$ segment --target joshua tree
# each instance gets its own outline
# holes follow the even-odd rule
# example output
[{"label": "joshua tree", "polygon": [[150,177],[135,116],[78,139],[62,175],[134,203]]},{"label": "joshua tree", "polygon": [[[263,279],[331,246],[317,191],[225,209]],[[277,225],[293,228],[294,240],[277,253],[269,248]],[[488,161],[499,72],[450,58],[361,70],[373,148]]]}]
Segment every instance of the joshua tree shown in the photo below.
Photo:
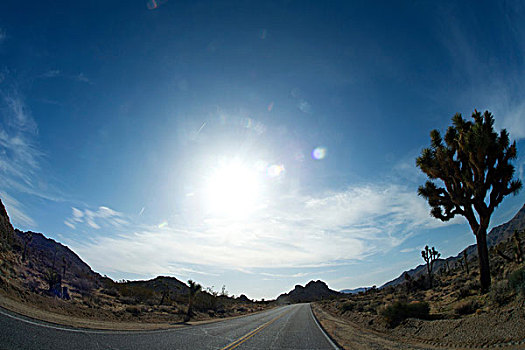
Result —
[{"label": "joshua tree", "polygon": [[466,248],[463,252],[464,265],[466,270],[467,276],[470,274],[469,271],[468,259],[468,255],[466,250]]},{"label": "joshua tree", "polygon": [[192,310],[195,297],[202,289],[201,285],[191,280],[188,281],[189,289],[189,296],[188,309],[187,314],[185,318],[185,322],[189,321],[190,320],[193,313],[193,310]]},{"label": "joshua tree", "polygon": [[523,262],[523,253],[521,245],[521,239],[518,230],[515,230],[513,234],[513,240],[515,244],[514,250],[515,248],[515,259],[516,263],[520,263]]},{"label": "joshua tree", "polygon": [[494,131],[494,117],[487,111],[482,114],[476,111],[472,114],[473,122],[464,120],[459,113],[452,118],[453,125],[449,127],[443,140],[438,130],[430,132],[431,142],[430,148],[425,148],[416,160],[416,165],[431,179],[418,188],[418,194],[427,199],[431,208],[431,216],[446,222],[457,215],[465,216],[476,238],[480,271],[481,290],[485,293],[489,289],[491,281],[486,235],[491,216],[504,197],[510,194],[516,194],[522,187],[521,181],[513,178],[515,169],[511,162],[517,155],[516,142],[510,143],[508,132],[504,128],[499,134]]},{"label": "joshua tree", "polygon": [[503,250],[504,244],[503,242],[499,244],[495,247],[495,252],[501,257],[508,262],[513,262],[513,259],[507,255],[506,255],[504,251]]},{"label": "joshua tree", "polygon": [[29,245],[33,238],[32,232],[28,231],[23,234],[24,247],[23,248],[22,261],[25,261],[27,256],[28,248]]},{"label": "joshua tree", "polygon": [[433,246],[430,250],[427,244],[424,250],[421,251],[422,258],[423,258],[426,263],[429,280],[430,287],[432,287],[432,275],[433,265],[434,261],[438,259],[441,255]]}]

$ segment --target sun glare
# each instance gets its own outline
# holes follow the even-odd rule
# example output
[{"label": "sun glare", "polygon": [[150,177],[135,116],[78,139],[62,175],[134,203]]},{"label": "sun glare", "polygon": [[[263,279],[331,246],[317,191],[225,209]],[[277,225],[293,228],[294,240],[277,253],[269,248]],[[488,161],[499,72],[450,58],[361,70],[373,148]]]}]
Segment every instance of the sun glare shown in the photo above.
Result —
[{"label": "sun glare", "polygon": [[231,217],[242,218],[248,215],[256,208],[259,197],[260,184],[258,172],[253,168],[236,159],[235,160],[223,163],[215,169],[209,178],[207,183],[206,200],[211,211],[216,214]]}]

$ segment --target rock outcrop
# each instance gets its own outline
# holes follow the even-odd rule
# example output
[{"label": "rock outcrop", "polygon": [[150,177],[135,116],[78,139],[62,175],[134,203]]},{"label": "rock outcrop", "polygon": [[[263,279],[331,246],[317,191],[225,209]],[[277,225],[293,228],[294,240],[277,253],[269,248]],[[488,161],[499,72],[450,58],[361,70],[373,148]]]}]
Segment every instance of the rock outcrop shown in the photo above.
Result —
[{"label": "rock outcrop", "polygon": [[0,199],[0,249],[6,249],[12,242],[14,229],[10,222],[9,217],[3,204]]},{"label": "rock outcrop", "polygon": [[277,302],[282,304],[285,303],[292,303],[309,302],[327,299],[331,297],[340,295],[340,293],[336,291],[330,289],[325,282],[320,280],[316,281],[310,281],[306,286],[296,285],[294,289],[288,293],[282,294],[277,298]]}]

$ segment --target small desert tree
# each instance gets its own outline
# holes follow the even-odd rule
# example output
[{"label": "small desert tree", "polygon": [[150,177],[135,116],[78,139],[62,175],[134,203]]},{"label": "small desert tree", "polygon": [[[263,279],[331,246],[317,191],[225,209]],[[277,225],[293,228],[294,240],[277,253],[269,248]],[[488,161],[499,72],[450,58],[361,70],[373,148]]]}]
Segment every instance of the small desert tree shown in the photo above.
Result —
[{"label": "small desert tree", "polygon": [[433,246],[431,249],[426,245],[424,250],[421,251],[422,258],[423,258],[426,264],[430,287],[432,287],[433,283],[432,282],[432,275],[433,265],[434,261],[438,259],[441,255]]},{"label": "small desert tree", "polygon": [[468,254],[466,248],[463,252],[463,256],[465,269],[468,277],[470,274],[468,262]]},{"label": "small desert tree", "polygon": [[[418,194],[427,199],[431,207],[432,216],[446,222],[457,215],[465,216],[476,238],[480,272],[480,284],[483,292],[488,291],[491,282],[489,260],[486,237],[491,215],[506,195],[518,193],[522,185],[521,181],[513,178],[515,169],[511,162],[517,155],[516,142],[510,143],[508,132],[504,128],[499,134],[494,131],[494,118],[487,110],[483,115],[475,110],[472,116],[473,122],[464,120],[459,113],[452,118],[453,125],[449,127],[443,140],[438,130],[434,130],[430,133],[431,139],[431,147],[423,149],[415,164],[431,179],[418,188]],[[441,180],[440,185],[431,180]]]},{"label": "small desert tree", "polygon": [[193,305],[196,295],[202,290],[202,286],[199,284],[191,280],[188,281],[189,291],[188,310],[185,319],[186,322],[189,321],[193,313]]},{"label": "small desert tree", "polygon": [[28,231],[23,234],[23,246],[22,261],[25,262],[27,255],[29,245],[31,242],[33,238],[32,232]]}]

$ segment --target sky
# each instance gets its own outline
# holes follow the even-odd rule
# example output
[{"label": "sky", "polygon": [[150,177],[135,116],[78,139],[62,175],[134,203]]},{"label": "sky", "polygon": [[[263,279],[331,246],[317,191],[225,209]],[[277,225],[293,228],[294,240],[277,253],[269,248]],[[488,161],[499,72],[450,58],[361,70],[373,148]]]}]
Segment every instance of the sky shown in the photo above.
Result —
[{"label": "sky", "polygon": [[[415,167],[415,159],[430,142],[431,129],[446,130],[455,112],[469,118],[474,109],[493,112],[497,129],[506,128],[517,143],[516,177],[525,180],[525,7],[518,1],[437,2],[433,1],[327,1],[184,1],[162,0],[132,1],[6,1],[0,2],[0,196],[16,228],[40,232],[70,247],[96,271],[115,279],[145,279],[166,274],[187,282],[188,278],[219,291],[224,284],[230,294],[269,299],[308,281],[322,279],[334,290],[383,284],[422,262],[419,251],[427,244],[435,247],[445,256],[454,255],[476,240],[462,216],[445,223],[432,218],[425,200],[417,196],[417,189],[427,178]],[[491,228],[509,220],[525,203],[525,190],[506,198],[491,218]]]}]

